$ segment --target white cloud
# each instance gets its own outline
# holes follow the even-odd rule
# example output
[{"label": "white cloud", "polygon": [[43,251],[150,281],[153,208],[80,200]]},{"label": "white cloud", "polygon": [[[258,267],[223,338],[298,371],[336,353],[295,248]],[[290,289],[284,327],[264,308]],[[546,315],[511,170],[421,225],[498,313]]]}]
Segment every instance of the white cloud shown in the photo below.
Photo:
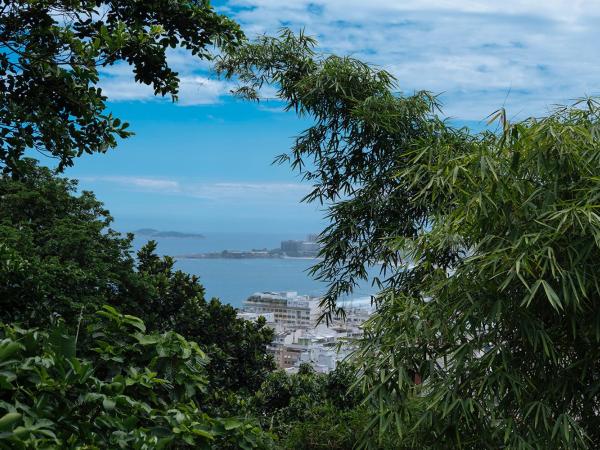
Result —
[{"label": "white cloud", "polygon": [[305,184],[296,183],[262,182],[219,182],[205,183],[192,180],[179,180],[153,177],[131,176],[89,176],[79,178],[83,183],[93,185],[99,184],[113,186],[125,190],[167,195],[173,195],[212,201],[230,200],[235,201],[248,201],[264,203],[279,202],[283,199],[298,201],[309,192],[310,187]]},{"label": "white cloud", "polygon": [[[194,70],[200,70],[201,65],[195,65],[187,63],[175,62],[172,66],[180,72],[179,99],[179,104],[183,106],[218,103],[223,95],[227,94],[234,87],[231,83],[210,78],[204,74],[196,74]],[[147,101],[157,100],[151,86],[146,85],[135,82],[131,69],[127,64],[123,63],[109,67],[103,69],[100,84],[104,94],[112,101],[130,101],[134,100]],[[165,100],[170,101],[170,96]]]},{"label": "white cloud", "polygon": [[[398,78],[398,89],[406,93],[423,89],[443,94],[446,114],[463,119],[481,119],[505,103],[509,111],[530,114],[544,113],[548,105],[567,102],[580,96],[600,93],[600,62],[596,43],[600,38],[600,29],[597,25],[600,14],[600,0],[512,0],[496,1],[474,0],[291,0],[230,0],[218,9],[241,23],[249,37],[261,33],[274,34],[283,26],[298,30],[304,28],[307,33],[317,37],[323,50],[340,54],[349,54],[387,69]],[[209,63],[192,56],[184,49],[168,50],[169,63],[181,76],[180,105],[216,104],[227,95],[232,86],[211,76]],[[149,101],[155,99],[151,87],[135,84],[130,69],[125,63],[104,69],[101,85],[111,100],[136,100]],[[273,98],[275,91],[268,87],[263,94]]]},{"label": "white cloud", "polygon": [[179,95],[179,104],[184,106],[204,104],[210,104],[217,103],[223,95],[227,94],[232,88],[232,84],[200,76],[182,76],[180,80]]},{"label": "white cloud", "polygon": [[119,75],[106,77],[102,77],[99,83],[103,93],[106,96],[112,101],[120,101],[143,100],[148,101],[153,100],[154,96],[153,89],[149,86],[141,84],[135,82],[133,76],[128,74],[123,76]]},{"label": "white cloud", "polygon": [[[265,112],[278,114],[287,112],[285,110],[285,104],[282,102],[272,102],[270,103],[263,101],[258,105],[258,109]],[[276,106],[269,106],[270,104]]]},{"label": "white cloud", "polygon": [[80,180],[87,183],[90,182],[92,183],[97,182],[117,184],[121,186],[139,188],[150,190],[176,192],[181,189],[177,181],[168,179],[147,177],[125,176],[113,176],[85,177],[80,177]]},{"label": "white cloud", "polygon": [[543,113],[547,105],[565,102],[577,97],[600,93],[600,62],[596,45],[600,37],[597,25],[600,14],[600,2],[593,0],[508,0],[502,1],[462,0],[296,0],[285,2],[278,0],[229,0],[226,10],[240,21],[249,34],[274,32],[283,25],[297,30],[302,28],[319,39],[321,45],[326,51],[352,55],[390,70],[398,79],[399,89],[405,92],[422,89],[442,92],[447,114],[465,119],[481,119],[505,102],[510,111],[531,114]]}]

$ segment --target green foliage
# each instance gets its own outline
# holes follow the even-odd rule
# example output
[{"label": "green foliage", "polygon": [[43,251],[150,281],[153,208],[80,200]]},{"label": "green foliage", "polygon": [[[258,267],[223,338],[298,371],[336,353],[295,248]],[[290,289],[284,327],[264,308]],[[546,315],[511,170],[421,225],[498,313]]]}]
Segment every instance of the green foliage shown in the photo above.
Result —
[{"label": "green foliage", "polygon": [[[348,450],[353,449],[363,436],[363,431],[369,424],[369,415],[367,409],[360,405],[358,397],[349,391],[356,379],[353,368],[345,364],[341,364],[333,371],[327,374],[316,373],[310,365],[302,364],[297,374],[288,374],[281,370],[272,372],[255,395],[253,407],[255,413],[261,421],[263,429],[267,429],[279,436],[278,447],[284,449],[331,449]],[[394,448],[391,444],[384,439],[377,448],[383,449]]]},{"label": "green foliage", "polygon": [[98,314],[97,320],[88,327],[90,347],[81,349],[84,356],[76,356],[77,339],[62,325],[58,324],[45,331],[2,325],[0,336],[0,448],[211,448],[217,442],[233,438],[244,448],[265,448],[269,440],[256,426],[243,420],[211,418],[201,411],[198,395],[206,390],[207,382],[205,371],[207,357],[196,344],[173,332],[146,334],[144,322],[136,317],[122,314],[107,305]]},{"label": "green foliage", "polygon": [[[356,444],[361,440],[363,432],[369,421],[367,409],[361,408],[345,409],[341,410],[329,403],[321,405],[315,405],[305,413],[301,420],[296,421],[281,444],[282,449],[297,450],[351,450],[356,448]],[[393,449],[394,447],[388,443],[379,445],[380,449]]]},{"label": "green foliage", "polygon": [[237,76],[242,84],[237,93],[245,97],[256,98],[258,90],[265,83],[274,83],[279,89],[278,94],[288,108],[314,120],[314,124],[297,137],[289,155],[282,155],[276,159],[281,163],[287,162],[314,186],[304,200],[310,202],[316,201],[330,205],[327,217],[331,223],[321,234],[323,260],[314,266],[312,273],[330,285],[322,300],[328,311],[326,319],[343,314],[343,310],[335,307],[337,299],[351,293],[358,283],[367,278],[367,266],[379,262],[383,264],[383,273],[392,272],[401,261],[400,253],[386,243],[395,236],[416,233],[427,211],[405,200],[412,192],[400,191],[395,175],[402,166],[406,149],[417,139],[431,135],[438,124],[431,114],[438,106],[435,98],[425,91],[409,97],[393,95],[394,79],[387,71],[375,69],[353,58],[331,55],[323,56],[314,52],[315,40],[302,34],[297,36],[285,29],[279,37],[261,37],[220,59],[215,67],[227,77]]},{"label": "green foliage", "polygon": [[[588,99],[544,117],[511,124],[500,111],[501,131],[476,134],[452,127],[436,116],[437,100],[426,92],[404,97],[395,94],[392,77],[352,59],[317,55],[313,40],[286,32],[276,38],[262,37],[239,52],[225,56],[218,66],[228,76],[238,75],[242,85],[239,92],[251,98],[264,83],[274,83],[288,107],[314,119],[314,124],[298,137],[287,160],[315,185],[307,201],[334,202],[329,208],[330,226],[322,233],[323,259],[313,272],[331,284],[324,303],[334,314],[338,297],[352,291],[358,280],[365,277],[368,264],[383,263],[377,311],[366,326],[362,349],[355,355],[361,377],[358,386],[367,400],[373,419],[369,426],[380,436],[394,435],[396,448],[460,448],[561,449],[596,448],[600,442],[600,319],[598,175],[600,171],[599,104]],[[365,447],[377,445],[371,438],[363,440]]]},{"label": "green foliage", "polygon": [[47,327],[59,316],[72,331],[81,321],[85,325],[103,304],[110,304],[125,312],[141,317],[150,331],[163,332],[172,330],[202,345],[211,356],[207,370],[212,384],[211,394],[215,399],[229,395],[225,391],[232,389],[252,391],[257,389],[267,373],[274,367],[272,359],[266,353],[266,346],[272,341],[272,330],[263,322],[254,323],[237,319],[235,309],[216,300],[206,301],[198,278],[174,269],[172,258],[156,256],[156,243],[150,243],[139,252],[136,264],[131,255],[131,235],[125,238],[110,229],[112,218],[90,191],[77,195],[75,182],[57,177],[47,169],[38,167],[32,160],[25,160],[27,167],[17,181],[6,175],[0,178],[0,319],[8,323],[18,322],[24,327]]},{"label": "green foliage", "polygon": [[[597,213],[599,129],[598,105],[592,100],[567,108],[560,108],[548,117],[510,124],[499,114],[504,130],[498,136],[486,133],[459,146],[441,134],[435,142],[423,142],[411,152],[409,162],[397,178],[403,183],[421,186],[411,201],[432,206],[429,224],[414,239],[400,238],[395,243],[408,251],[416,266],[405,272],[400,287],[384,292],[380,311],[371,320],[360,357],[366,370],[362,386],[390,422],[412,446],[460,445],[464,448],[500,447],[520,449],[595,448],[600,441],[598,408],[600,404],[600,308],[597,272],[600,223]],[[410,380],[415,372],[420,373],[424,383],[416,386]]]},{"label": "green foliage", "polygon": [[271,372],[256,395],[256,404],[267,426],[271,426],[283,433],[292,426],[293,422],[301,419],[311,406],[325,400],[325,388],[326,376],[314,372],[310,366],[305,367],[298,374],[290,375],[281,370]]},{"label": "green foliage", "polygon": [[49,325],[53,317],[57,315],[74,327],[82,310],[84,314],[92,314],[105,303],[113,303],[113,298],[119,295],[122,281],[133,274],[133,261],[129,254],[130,238],[123,239],[109,228],[112,219],[101,203],[89,191],[75,195],[76,182],[56,177],[47,169],[37,167],[34,161],[25,159],[21,178],[17,181],[6,175],[0,177],[0,269],[0,320],[7,322],[20,322],[24,327]]},{"label": "green foliage", "polygon": [[104,152],[116,145],[117,139],[129,137],[128,125],[106,112],[106,98],[98,86],[99,68],[121,63],[131,65],[136,81],[152,86],[156,95],[177,97],[179,77],[167,64],[166,52],[168,48],[182,47],[198,58],[211,58],[210,46],[225,48],[236,45],[244,37],[236,23],[214,11],[208,1],[172,0],[137,1],[133,0],[115,2],[82,0],[70,1],[53,0],[49,1],[3,1],[0,10],[0,164],[6,172],[19,173],[21,159],[27,149],[34,149],[58,159],[59,170],[73,164],[73,159],[85,153]]}]

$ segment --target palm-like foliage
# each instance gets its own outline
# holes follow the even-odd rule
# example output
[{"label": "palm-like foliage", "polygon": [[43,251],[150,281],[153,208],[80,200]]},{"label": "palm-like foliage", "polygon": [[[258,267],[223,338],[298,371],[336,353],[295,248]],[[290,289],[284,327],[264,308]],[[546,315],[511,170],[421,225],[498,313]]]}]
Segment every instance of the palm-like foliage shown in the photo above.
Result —
[{"label": "palm-like foliage", "polygon": [[[399,285],[382,293],[382,306],[370,323],[359,359],[365,370],[361,385],[383,412],[378,418],[383,429],[392,427],[407,438],[407,446],[455,446],[465,448],[590,448],[599,443],[600,335],[600,290],[598,274],[600,223],[598,199],[600,162],[597,103],[589,101],[570,108],[563,108],[540,120],[532,119],[506,127],[500,136],[486,134],[470,145],[448,145],[443,135],[416,146],[407,165],[396,175],[400,183],[421,188],[407,201],[435,205],[428,223],[414,239],[397,239],[396,244],[407,252],[416,265],[403,273]],[[415,385],[416,373],[424,382]],[[452,264],[444,261],[451,254]]]},{"label": "palm-like foliage", "polygon": [[287,160],[315,185],[307,200],[329,202],[330,225],[322,234],[324,260],[313,271],[331,284],[323,303],[334,313],[338,296],[351,292],[357,280],[366,276],[366,265],[383,262],[377,312],[368,323],[362,349],[355,355],[361,377],[358,384],[376,413],[371,424],[384,435],[398,434],[398,448],[516,448],[520,449],[595,448],[600,442],[600,278],[597,266],[600,256],[598,105],[591,99],[557,110],[548,117],[509,124],[502,112],[495,117],[502,125],[500,132],[473,133],[452,127],[436,116],[437,100],[426,92],[407,97],[395,95],[392,77],[352,59],[317,55],[312,40],[286,32],[277,38],[263,38],[221,61],[219,68],[228,75],[240,75],[241,93],[253,99],[263,83],[274,83],[288,107],[314,119],[314,124],[298,137]]}]

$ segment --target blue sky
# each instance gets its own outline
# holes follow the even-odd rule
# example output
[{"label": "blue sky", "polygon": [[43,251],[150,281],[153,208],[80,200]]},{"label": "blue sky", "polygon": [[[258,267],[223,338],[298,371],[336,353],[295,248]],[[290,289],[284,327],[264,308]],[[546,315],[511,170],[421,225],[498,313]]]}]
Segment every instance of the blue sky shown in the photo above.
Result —
[{"label": "blue sky", "polygon": [[[387,69],[397,77],[400,90],[408,93],[421,88],[442,94],[446,115],[477,127],[487,115],[504,104],[514,117],[545,114],[551,104],[564,103],[584,95],[599,94],[600,63],[597,50],[600,1],[531,0],[527,1],[439,0],[287,0],[232,0],[213,2],[222,11],[240,22],[248,35],[276,32],[281,26],[302,29],[318,38],[324,51],[351,55]],[[288,168],[270,165],[275,155],[286,152],[294,136],[306,126],[292,114],[283,113],[278,103],[249,104],[229,97],[230,83],[212,77],[206,64],[177,49],[170,52],[169,61],[182,77],[180,103],[153,98],[151,89],[135,83],[126,64],[105,69],[101,83],[115,115],[129,122],[136,134],[108,154],[82,157],[66,175],[81,179],[81,188],[93,190],[112,212],[118,229],[130,230],[142,227],[188,231],[240,231],[305,233],[321,229],[323,224],[319,208],[298,203],[308,189]]]}]

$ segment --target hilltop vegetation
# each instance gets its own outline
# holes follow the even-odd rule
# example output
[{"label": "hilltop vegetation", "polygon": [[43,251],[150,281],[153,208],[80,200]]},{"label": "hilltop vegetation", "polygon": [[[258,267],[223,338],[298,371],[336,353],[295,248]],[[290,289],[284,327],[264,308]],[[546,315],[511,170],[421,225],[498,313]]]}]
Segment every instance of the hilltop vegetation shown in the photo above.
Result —
[{"label": "hilltop vegetation", "polygon": [[[236,23],[212,10],[207,2],[6,2],[0,13],[0,167],[0,448],[129,448],[448,449],[593,449],[600,443],[600,178],[600,110],[597,101],[588,98],[543,117],[510,124],[501,110],[492,119],[500,128],[479,133],[449,125],[442,117],[436,97],[426,92],[399,96],[392,75],[351,58],[318,53],[313,39],[288,32],[247,42]],[[240,82],[239,95],[259,100],[262,86],[273,84],[288,108],[315,121],[277,161],[287,162],[314,186],[306,200],[324,203],[331,223],[322,233],[323,250],[312,274],[331,283],[322,303],[328,314],[341,314],[337,299],[350,293],[372,263],[383,262],[375,311],[353,358],[329,375],[318,375],[305,365],[293,377],[276,370],[265,348],[274,336],[264,322],[238,321],[234,308],[206,298],[197,277],[175,270],[173,258],[157,256],[152,240],[134,256],[131,251],[131,238],[111,230],[112,217],[91,192],[77,193],[76,182],[57,175],[84,153],[104,152],[129,135],[125,125],[105,111],[105,98],[97,87],[99,66],[125,62],[131,64],[137,81],[152,85],[157,95],[177,96],[178,80],[164,57],[167,47],[182,45],[201,58],[212,59],[214,43],[219,47],[219,73]],[[57,158],[57,171],[47,169],[28,157],[35,149]]]}]

